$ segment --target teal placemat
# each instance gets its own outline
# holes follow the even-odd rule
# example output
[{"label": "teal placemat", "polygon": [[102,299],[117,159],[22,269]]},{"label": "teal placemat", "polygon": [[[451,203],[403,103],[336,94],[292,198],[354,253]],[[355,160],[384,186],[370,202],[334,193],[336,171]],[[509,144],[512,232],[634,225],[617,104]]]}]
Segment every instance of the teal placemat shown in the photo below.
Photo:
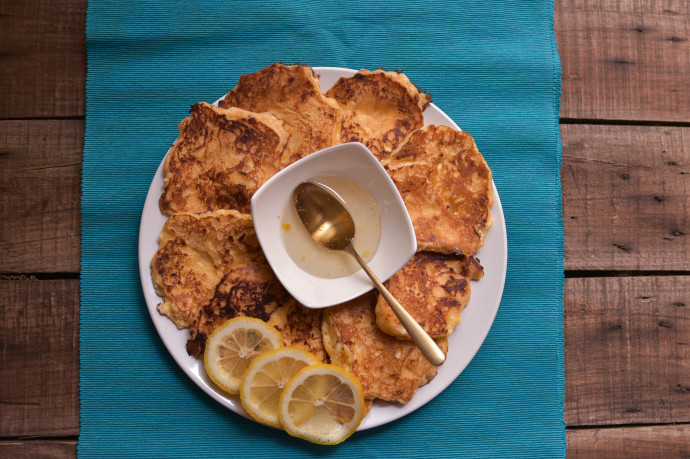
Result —
[{"label": "teal placemat", "polygon": [[[290,0],[266,2],[141,2],[137,1],[89,2],[87,14],[87,108],[83,171],[80,362],[81,428],[78,448],[80,456],[206,457],[384,456],[413,457],[555,457],[564,456],[562,317],[562,224],[560,206],[560,138],[558,124],[560,69],[552,26],[551,1],[478,2],[311,2]],[[296,440],[279,431],[250,422],[222,407],[195,386],[173,362],[152,325],[141,291],[137,260],[138,225],[145,195],[155,171],[192,103],[215,100],[231,89],[241,74],[255,71],[275,61],[355,68],[402,68],[413,81],[433,95],[435,103],[473,136],[493,171],[504,208],[509,240],[508,273],[502,302],[491,332],[472,363],[444,393],[411,415],[379,428],[358,433],[338,447],[321,447]]]}]

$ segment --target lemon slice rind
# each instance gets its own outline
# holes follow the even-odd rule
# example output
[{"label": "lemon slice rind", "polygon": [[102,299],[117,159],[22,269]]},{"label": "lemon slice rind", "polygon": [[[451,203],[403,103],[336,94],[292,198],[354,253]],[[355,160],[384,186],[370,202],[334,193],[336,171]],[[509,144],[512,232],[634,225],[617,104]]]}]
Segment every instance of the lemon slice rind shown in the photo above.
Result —
[{"label": "lemon slice rind", "polygon": [[283,347],[267,352],[256,357],[245,372],[240,385],[240,400],[247,413],[256,420],[271,426],[281,428],[278,414],[280,395],[284,386],[304,367],[320,363],[319,359],[313,354],[295,347]]},{"label": "lemon slice rind", "polygon": [[342,442],[351,436],[359,426],[365,414],[365,404],[362,387],[357,379],[349,371],[334,365],[321,363],[306,367],[299,372],[286,384],[280,397],[279,420],[288,434],[317,444],[334,445]]},{"label": "lemon slice rind", "polygon": [[237,317],[227,321],[211,333],[207,341],[204,356],[204,363],[208,376],[219,388],[231,394],[238,394],[241,380],[244,372],[255,357],[265,352],[273,350],[283,346],[283,339],[280,332],[260,319],[245,317]]}]

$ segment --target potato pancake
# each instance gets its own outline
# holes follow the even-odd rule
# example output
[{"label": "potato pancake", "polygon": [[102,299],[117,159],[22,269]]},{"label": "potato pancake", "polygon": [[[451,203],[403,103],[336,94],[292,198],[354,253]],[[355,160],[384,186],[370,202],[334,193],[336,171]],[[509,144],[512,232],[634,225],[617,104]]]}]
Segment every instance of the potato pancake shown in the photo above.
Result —
[{"label": "potato pancake", "polygon": [[417,89],[403,73],[380,70],[370,71],[362,69],[350,78],[340,78],[326,94],[336,100],[344,112],[340,135],[341,142],[360,142],[367,146],[377,158],[381,159],[388,155],[413,131],[424,126],[423,110],[431,102],[431,98]]},{"label": "potato pancake", "polygon": [[[371,399],[375,398],[402,403],[408,402],[416,392],[419,386],[426,384],[436,375],[438,369],[428,362],[416,345],[410,341],[399,340],[382,332],[376,325],[375,309],[376,295],[373,291],[341,305],[331,307],[324,310],[322,328],[323,342],[332,362],[352,372],[362,384],[365,398]],[[436,341],[445,354],[447,351],[447,340],[443,338]]]},{"label": "potato pancake", "polygon": [[483,245],[486,234],[492,223],[490,209],[493,204],[493,190],[492,173],[476,146],[472,137],[467,133],[443,126],[427,126],[412,133],[409,139],[388,157],[381,161],[392,178],[401,194],[411,218],[418,242],[418,250],[460,254],[471,256]]},{"label": "potato pancake", "polygon": [[164,214],[187,212],[199,213],[221,209],[235,209],[245,213],[250,213],[250,201],[253,194],[263,183],[280,170],[280,159],[286,146],[289,135],[285,130],[281,121],[268,113],[256,114],[236,108],[226,110],[204,103],[192,105],[191,115],[180,123],[179,136],[164,161],[164,177],[165,189],[159,201],[159,207]]},{"label": "potato pancake", "polygon": [[[461,312],[470,300],[470,280],[479,280],[483,274],[483,268],[474,257],[469,257],[428,252],[417,252],[405,266],[388,280],[386,286],[391,293],[432,338],[448,337],[461,320]],[[399,339],[411,339],[408,334],[384,298],[379,293],[375,310],[377,326],[384,332]]]},{"label": "potato pancake", "polygon": [[281,63],[274,63],[259,71],[241,76],[236,86],[218,104],[224,108],[236,107],[253,112],[267,112],[282,120],[290,136],[287,146],[281,160],[282,168],[314,152],[339,143],[342,112],[336,101],[324,95],[320,88],[318,78],[310,67],[297,64],[288,66]]}]

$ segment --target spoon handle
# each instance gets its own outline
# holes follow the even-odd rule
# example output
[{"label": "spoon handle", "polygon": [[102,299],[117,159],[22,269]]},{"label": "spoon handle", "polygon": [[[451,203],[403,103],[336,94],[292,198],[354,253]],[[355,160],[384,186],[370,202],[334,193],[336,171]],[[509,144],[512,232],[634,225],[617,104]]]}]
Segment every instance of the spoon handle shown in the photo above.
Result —
[{"label": "spoon handle", "polygon": [[435,366],[441,365],[445,360],[445,356],[436,343],[404,308],[400,304],[386,288],[359,255],[351,243],[348,250],[355,258],[362,268],[370,278],[378,290],[385,299],[414,342],[418,347],[429,362]]}]

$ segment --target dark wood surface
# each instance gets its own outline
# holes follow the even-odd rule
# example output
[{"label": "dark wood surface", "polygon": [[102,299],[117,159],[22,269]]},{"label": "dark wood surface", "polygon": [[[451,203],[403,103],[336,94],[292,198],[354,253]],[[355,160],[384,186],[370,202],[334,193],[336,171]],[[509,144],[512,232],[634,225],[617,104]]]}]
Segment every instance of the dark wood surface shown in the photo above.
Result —
[{"label": "dark wood surface", "polygon": [[[564,325],[566,388],[564,412],[568,454],[573,457],[690,457],[690,170],[690,1],[596,1],[556,0],[555,27],[563,70],[562,121],[563,161],[562,172],[565,251]],[[86,61],[84,31],[86,0],[0,2],[0,290],[0,326],[3,348],[0,360],[0,457],[75,457],[79,426],[78,385],[78,342],[80,217],[79,212],[81,158],[83,141]]]}]

